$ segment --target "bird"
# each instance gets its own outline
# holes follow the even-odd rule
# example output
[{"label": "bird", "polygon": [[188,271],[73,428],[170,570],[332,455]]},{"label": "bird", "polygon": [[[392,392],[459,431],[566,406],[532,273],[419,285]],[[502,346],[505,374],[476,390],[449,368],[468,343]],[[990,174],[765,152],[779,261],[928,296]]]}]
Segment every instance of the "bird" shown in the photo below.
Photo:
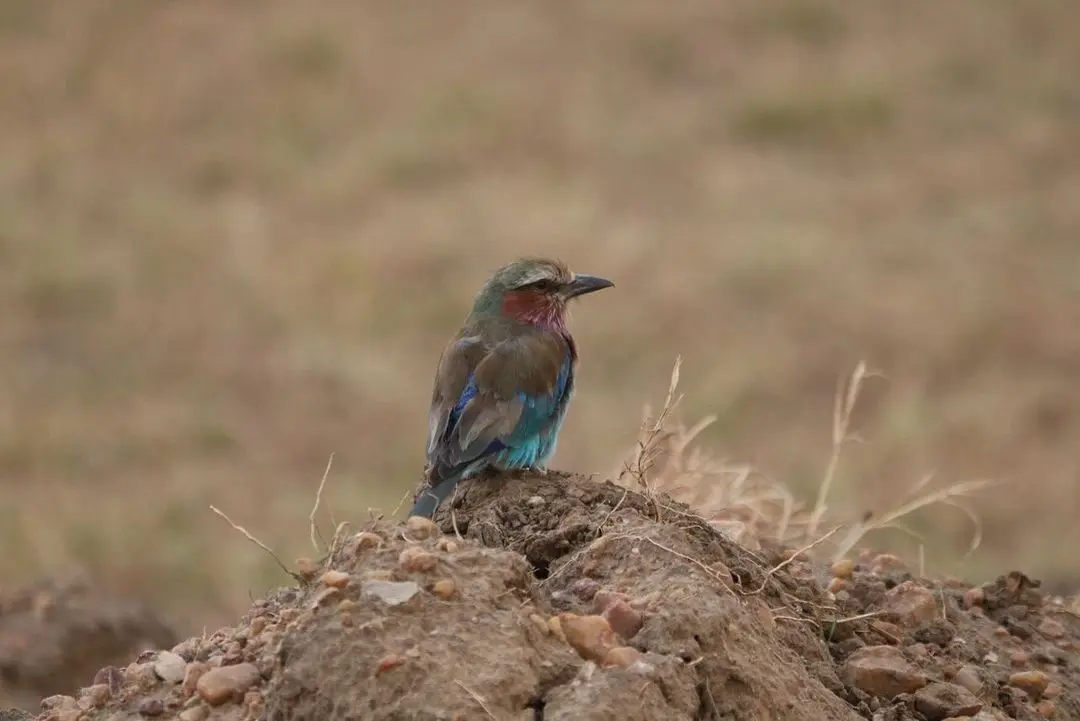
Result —
[{"label": "bird", "polygon": [[572,272],[561,260],[534,257],[515,260],[496,270],[480,289],[460,330],[452,337],[439,358],[431,396],[424,486],[416,496],[410,515],[432,518],[440,505],[450,497],[460,481],[488,471],[532,470],[544,474],[553,453],[574,391],[579,352],[568,326],[568,304],[574,299],[615,285],[603,277]]}]

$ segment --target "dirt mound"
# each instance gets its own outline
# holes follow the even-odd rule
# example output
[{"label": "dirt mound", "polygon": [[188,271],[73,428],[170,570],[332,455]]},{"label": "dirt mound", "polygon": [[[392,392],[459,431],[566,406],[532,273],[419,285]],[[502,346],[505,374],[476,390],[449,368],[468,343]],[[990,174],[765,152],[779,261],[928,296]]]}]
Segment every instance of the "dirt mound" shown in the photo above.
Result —
[{"label": "dirt mound", "polygon": [[83,575],[76,574],[69,578],[47,578],[22,587],[0,590],[0,705],[36,706],[41,698],[55,694],[76,692],[102,665],[125,662],[143,650],[173,645],[177,635],[157,616],[141,604],[116,598],[100,590]]},{"label": "dirt mound", "polygon": [[1034,581],[1015,573],[981,589],[917,580],[880,557],[871,564],[838,564],[831,572],[779,552],[750,552],[725,538],[681,506],[657,503],[611,484],[553,473],[543,477],[473,481],[433,523],[417,518],[401,525],[380,521],[338,539],[325,561],[302,568],[306,582],[257,602],[237,626],[142,657],[123,668],[102,668],[79,696],[47,699],[41,720],[74,721],[158,718],[185,721],[326,721],[364,719],[620,719],[830,720],[867,718],[901,720],[1080,718],[1080,675],[1075,671],[1080,619],[1045,600]]}]

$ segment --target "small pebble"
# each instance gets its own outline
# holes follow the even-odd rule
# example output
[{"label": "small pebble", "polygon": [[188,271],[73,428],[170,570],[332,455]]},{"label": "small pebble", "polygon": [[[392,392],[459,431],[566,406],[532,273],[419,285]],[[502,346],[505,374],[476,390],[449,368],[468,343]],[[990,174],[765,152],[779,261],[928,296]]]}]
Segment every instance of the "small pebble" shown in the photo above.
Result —
[{"label": "small pebble", "polygon": [[619,646],[610,649],[605,655],[602,665],[606,667],[619,667],[626,668],[643,658],[642,653],[633,647],[623,646]]},{"label": "small pebble", "polygon": [[1056,705],[1052,700],[1044,699],[1035,704],[1035,711],[1041,716],[1048,719],[1055,718],[1057,714],[1057,709]]},{"label": "small pebble", "polygon": [[596,580],[588,578],[582,578],[573,582],[569,588],[570,592],[579,598],[584,601],[590,601],[597,597],[601,585]]},{"label": "small pebble", "polygon": [[916,691],[914,695],[915,707],[927,721],[943,721],[948,718],[965,717],[973,716],[982,710],[983,702],[964,688],[951,683],[939,682],[934,682]]},{"label": "small pebble", "polygon": [[543,506],[546,504],[546,500],[541,496],[535,495],[526,500],[527,505],[534,508]]},{"label": "small pebble", "polygon": [[355,552],[359,553],[369,549],[376,549],[382,546],[383,541],[382,537],[377,534],[370,532],[362,532],[357,534],[352,538],[355,545]]},{"label": "small pebble", "polygon": [[73,697],[61,694],[55,694],[47,697],[41,700],[40,705],[43,711],[55,711],[67,709],[73,709],[77,708],[77,701]]},{"label": "small pebble", "polygon": [[138,713],[145,717],[154,717],[161,716],[164,712],[164,706],[161,700],[156,698],[144,698],[138,705]]},{"label": "small pebble", "polygon": [[886,619],[897,623],[902,626],[913,626],[933,620],[938,616],[937,600],[932,591],[911,581],[905,581],[887,592],[885,596],[885,611],[891,618]]},{"label": "small pebble", "polygon": [[845,579],[851,578],[853,574],[854,562],[849,559],[841,559],[830,566],[830,573],[834,578]]},{"label": "small pebble", "polygon": [[830,581],[827,587],[829,592],[835,594],[843,591],[847,591],[851,589],[852,585],[848,579],[841,577],[833,577]]},{"label": "small pebble", "polygon": [[956,673],[952,680],[958,685],[964,688],[976,696],[981,696],[984,689],[984,684],[978,672],[978,667],[969,664],[961,667]]},{"label": "small pebble", "polygon": [[441,579],[433,584],[433,591],[435,595],[444,600],[448,600],[454,596],[456,592],[456,585],[453,579],[446,578],[448,579]]},{"label": "small pebble", "polygon": [[320,581],[326,586],[338,589],[344,588],[348,583],[351,578],[349,574],[338,570],[328,570],[320,577]]},{"label": "small pebble", "polygon": [[459,544],[452,539],[443,537],[439,539],[436,545],[438,550],[449,553],[456,553],[459,549]]},{"label": "small pebble", "polygon": [[973,587],[965,591],[963,598],[965,608],[981,607],[985,602],[985,591],[980,587]]},{"label": "small pebble", "polygon": [[187,664],[183,658],[177,654],[167,651],[163,651],[158,654],[153,667],[155,672],[159,678],[168,683],[177,684],[183,681],[185,675]]},{"label": "small pebble", "polygon": [[1049,684],[1049,678],[1044,672],[1037,670],[1032,670],[1014,673],[1008,679],[1009,684],[1026,692],[1034,699],[1039,699],[1046,690]]},{"label": "small pebble", "polygon": [[370,580],[362,582],[361,589],[362,593],[375,596],[388,605],[395,606],[406,602],[422,590],[419,585],[412,581],[399,582],[391,581]]},{"label": "small pebble", "polygon": [[424,540],[441,534],[438,527],[431,519],[420,516],[410,516],[406,522],[406,528],[408,536],[413,539],[420,540]]},{"label": "small pebble", "polygon": [[567,642],[583,659],[599,663],[603,661],[609,650],[616,646],[615,635],[608,621],[602,616],[593,615],[587,616],[581,616],[571,613],[563,613],[558,616],[562,632]]},{"label": "small pebble", "polygon": [[107,685],[113,694],[118,693],[121,689],[123,685],[123,676],[121,670],[114,666],[107,666],[97,671],[93,679],[93,684],[103,684]]},{"label": "small pebble", "polygon": [[605,608],[601,615],[607,620],[612,630],[625,640],[633,638],[641,629],[644,623],[643,615],[623,599],[617,598]]},{"label": "small pebble", "polygon": [[201,698],[212,706],[217,706],[233,699],[242,697],[244,693],[261,679],[258,668],[254,664],[247,663],[213,669],[203,674],[196,684],[196,688]]},{"label": "small pebble", "polygon": [[1051,618],[1045,618],[1038,624],[1038,631],[1044,636],[1051,639],[1059,639],[1065,636],[1066,630],[1063,624]]},{"label": "small pebble", "polygon": [[437,561],[436,556],[422,548],[415,546],[404,549],[399,555],[398,564],[400,569],[406,573],[419,572],[428,572],[432,570],[436,567]]},{"label": "small pebble", "polygon": [[389,670],[393,669],[406,663],[406,658],[399,654],[391,654],[381,658],[378,663],[376,670],[376,675],[383,673]]},{"label": "small pebble", "polygon": [[204,662],[193,662],[188,664],[185,673],[182,686],[183,692],[185,696],[190,696],[195,693],[198,681],[210,668],[208,664]]},{"label": "small pebble", "polygon": [[888,699],[904,693],[913,693],[923,688],[928,682],[927,676],[905,658],[903,652],[894,646],[866,646],[851,654],[846,660],[842,668],[842,678],[849,685],[853,686],[870,695]]},{"label": "small pebble", "polygon": [[298,575],[303,579],[307,581],[313,579],[318,569],[317,564],[310,558],[303,557],[296,560],[295,565]]},{"label": "small pebble", "polygon": [[82,690],[82,694],[88,701],[91,706],[95,708],[101,708],[105,706],[112,695],[112,691],[107,683],[99,683],[90,686]]},{"label": "small pebble", "polygon": [[198,705],[187,709],[181,712],[178,717],[179,721],[205,721],[209,714],[209,709],[203,705]]},{"label": "small pebble", "polygon": [[172,652],[178,655],[188,662],[195,660],[198,648],[198,639],[192,638],[179,643],[172,648]]}]

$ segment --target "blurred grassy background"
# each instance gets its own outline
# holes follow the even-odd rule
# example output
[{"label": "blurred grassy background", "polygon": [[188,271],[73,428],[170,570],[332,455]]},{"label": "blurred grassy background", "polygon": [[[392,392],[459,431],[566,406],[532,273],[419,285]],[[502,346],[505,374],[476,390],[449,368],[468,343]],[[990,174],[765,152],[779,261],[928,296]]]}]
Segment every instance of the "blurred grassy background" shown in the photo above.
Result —
[{"label": "blurred grassy background", "polygon": [[[1011,482],[977,503],[987,528],[984,547],[960,570],[977,578],[1017,564],[1060,585],[1080,582],[1074,554],[1080,533],[1080,97],[1079,4],[995,0],[830,2],[737,0],[387,3],[319,1],[0,0],[0,583],[84,564],[123,591],[147,596],[191,628],[223,622],[282,577],[271,561],[206,509],[216,504],[289,559],[309,554],[307,515],[328,455],[337,453],[323,505],[339,519],[363,519],[369,506],[390,510],[419,479],[431,377],[438,354],[489,270],[520,254],[557,255],[579,270],[611,276],[618,287],[578,305],[574,325],[583,358],[578,395],[555,466],[602,473],[612,471],[635,438],[643,402],[661,400],[675,354],[683,354],[684,417],[719,414],[703,441],[714,453],[757,465],[810,500],[827,459],[834,385],[862,357],[889,376],[869,387],[855,422],[868,443],[850,448],[838,479],[836,510],[840,515],[887,507],[928,470],[945,481],[988,476]],[[960,514],[930,512],[912,523],[931,537],[930,554],[952,559],[966,547],[968,528]]]}]

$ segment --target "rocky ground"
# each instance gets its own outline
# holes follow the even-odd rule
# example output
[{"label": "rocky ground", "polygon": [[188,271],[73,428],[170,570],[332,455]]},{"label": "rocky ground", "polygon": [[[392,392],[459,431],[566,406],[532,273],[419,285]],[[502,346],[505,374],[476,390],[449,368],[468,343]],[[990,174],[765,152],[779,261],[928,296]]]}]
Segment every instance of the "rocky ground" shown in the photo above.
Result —
[{"label": "rocky ground", "polygon": [[[299,563],[296,584],[254,604],[236,626],[86,672],[81,690],[43,700],[38,721],[121,721],[156,718],[181,721],[484,720],[798,720],[1080,719],[1080,618],[1062,602],[1045,597],[1036,581],[1014,572],[982,587],[913,578],[894,557],[870,556],[825,568],[788,550],[741,548],[682,507],[587,478],[551,473],[506,483],[472,481],[434,523],[415,518],[403,524],[378,520],[338,535],[324,560]],[[0,670],[21,667],[6,650]]]}]

